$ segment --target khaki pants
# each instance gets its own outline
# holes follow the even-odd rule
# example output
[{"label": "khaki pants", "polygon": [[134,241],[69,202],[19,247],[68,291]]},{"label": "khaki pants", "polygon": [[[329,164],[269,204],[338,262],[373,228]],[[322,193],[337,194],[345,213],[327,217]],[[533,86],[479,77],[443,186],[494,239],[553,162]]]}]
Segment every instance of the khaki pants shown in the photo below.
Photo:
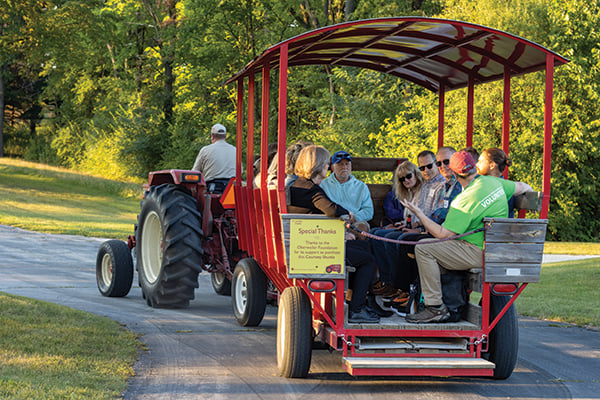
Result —
[{"label": "khaki pants", "polygon": [[443,303],[442,296],[441,276],[440,267],[450,270],[467,270],[473,268],[483,268],[483,252],[478,246],[462,240],[452,240],[436,243],[428,243],[426,242],[437,239],[426,239],[418,242],[415,248],[415,255],[419,271],[422,292],[425,304],[429,306],[441,305]]}]

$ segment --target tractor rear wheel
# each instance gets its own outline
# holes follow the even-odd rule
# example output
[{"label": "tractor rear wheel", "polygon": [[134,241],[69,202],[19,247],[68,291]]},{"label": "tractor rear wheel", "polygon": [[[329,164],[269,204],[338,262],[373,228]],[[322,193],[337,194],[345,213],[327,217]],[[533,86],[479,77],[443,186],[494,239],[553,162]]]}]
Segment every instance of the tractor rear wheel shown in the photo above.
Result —
[{"label": "tractor rear wheel", "polygon": [[143,295],[150,307],[187,307],[190,300],[194,298],[194,291],[198,286],[198,274],[202,268],[202,241],[201,216],[197,209],[195,199],[185,188],[172,184],[151,187],[142,204],[136,231],[136,266]]},{"label": "tractor rear wheel", "polygon": [[303,378],[307,376],[310,368],[311,360],[313,339],[312,330],[312,312],[309,298],[304,291],[299,287],[293,286],[285,289],[282,294],[280,301],[278,312],[277,335],[277,364],[279,372],[283,377],[290,378]]},{"label": "tractor rear wheel", "polygon": [[[484,358],[495,364],[493,379],[507,379],[512,373],[517,361],[519,340],[518,323],[518,317],[513,303],[490,333],[488,340],[488,352],[482,354]],[[508,296],[500,296],[490,295],[490,322],[493,321],[510,299]]]},{"label": "tractor rear wheel", "polygon": [[258,326],[263,319],[266,307],[267,283],[267,277],[253,258],[244,258],[238,262],[235,268],[232,283],[232,303],[234,315],[240,326]]},{"label": "tractor rear wheel", "polygon": [[102,243],[98,251],[96,265],[96,271],[97,285],[100,292],[103,296],[112,297],[123,297],[127,295],[131,289],[133,278],[133,263],[130,250],[126,243],[120,240],[110,240]]}]

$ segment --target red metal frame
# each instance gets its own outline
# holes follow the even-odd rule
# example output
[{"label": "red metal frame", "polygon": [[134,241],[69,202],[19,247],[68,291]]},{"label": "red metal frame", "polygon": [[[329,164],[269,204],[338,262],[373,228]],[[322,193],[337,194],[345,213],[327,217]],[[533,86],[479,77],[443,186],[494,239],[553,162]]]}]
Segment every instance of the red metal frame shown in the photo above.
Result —
[{"label": "red metal frame", "polygon": [[[528,284],[521,284],[501,312],[493,321],[489,321],[491,283],[483,283],[481,328],[472,330],[434,329],[352,329],[344,327],[344,279],[336,279],[333,293],[312,292],[308,286],[308,279],[288,279],[280,215],[288,212],[284,189],[286,136],[288,67],[298,65],[325,64],[363,67],[397,76],[439,93],[438,148],[444,145],[445,92],[467,86],[467,107],[466,146],[473,145],[474,89],[478,84],[504,79],[502,137],[502,147],[508,155],[510,136],[510,77],[546,69],[544,137],[543,203],[540,218],[546,218],[549,204],[550,187],[553,67],[568,62],[565,58],[534,43],[502,31],[458,21],[408,17],[355,21],[323,28],[300,35],[271,47],[226,82],[237,82],[237,146],[242,149],[244,126],[243,115],[244,79],[248,80],[246,136],[247,140],[246,185],[242,185],[242,153],[238,151],[235,191],[241,248],[253,256],[280,293],[287,287],[295,285],[303,288],[313,304],[313,327],[332,347],[342,351],[344,356],[367,357],[376,355],[369,353],[355,353],[356,337],[419,337],[466,338],[470,346],[467,353],[447,355],[450,357],[481,357],[481,353],[487,350],[485,339]],[[279,73],[278,79],[277,164],[277,188],[267,188],[267,147],[269,139],[269,93],[270,71],[276,69]],[[345,367],[352,375],[423,375],[490,376],[494,372],[489,369],[407,369],[355,369]],[[259,188],[253,188],[255,75],[259,71],[262,75],[261,112],[261,176]],[[419,358],[432,355],[415,353],[402,356]],[[437,68],[428,68],[432,62]]]}]

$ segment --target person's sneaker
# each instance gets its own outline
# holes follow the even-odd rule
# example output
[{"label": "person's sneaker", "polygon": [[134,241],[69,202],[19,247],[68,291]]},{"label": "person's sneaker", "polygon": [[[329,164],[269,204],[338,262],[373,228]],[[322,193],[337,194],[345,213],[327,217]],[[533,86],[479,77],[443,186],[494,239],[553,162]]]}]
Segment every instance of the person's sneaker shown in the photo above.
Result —
[{"label": "person's sneaker", "polygon": [[408,293],[401,291],[403,290],[397,289],[395,293],[388,297],[382,295],[383,299],[383,303],[385,307],[390,307],[393,303],[403,302],[409,299],[410,295]]},{"label": "person's sneaker", "polygon": [[373,287],[372,292],[374,295],[378,295],[386,297],[395,294],[397,291],[397,289],[390,285],[382,282],[379,285],[376,281],[376,283]]},{"label": "person's sneaker", "polygon": [[427,306],[421,311],[415,314],[410,314],[406,316],[406,321],[412,323],[425,323],[446,322],[450,318],[450,314],[445,304],[438,306]]},{"label": "person's sneaker", "polygon": [[386,318],[392,316],[394,313],[391,311],[382,309],[377,302],[375,298],[376,297],[372,295],[367,297],[367,307],[368,311],[377,315],[380,317],[382,317]]},{"label": "person's sneaker", "polygon": [[402,296],[401,298],[400,296],[395,298],[390,301],[389,306],[392,310],[401,316],[405,316],[410,313],[410,309],[411,303],[410,297]]},{"label": "person's sneaker", "polygon": [[355,312],[349,311],[348,320],[349,323],[378,323],[380,320],[379,316],[376,315],[369,311],[365,305],[359,312]]}]

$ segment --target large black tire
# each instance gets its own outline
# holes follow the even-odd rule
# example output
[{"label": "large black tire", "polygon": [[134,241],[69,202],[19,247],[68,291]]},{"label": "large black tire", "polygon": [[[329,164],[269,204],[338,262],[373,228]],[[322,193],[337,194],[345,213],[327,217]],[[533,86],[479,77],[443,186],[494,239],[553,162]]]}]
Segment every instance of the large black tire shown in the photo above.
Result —
[{"label": "large black tire", "polygon": [[[502,318],[490,333],[488,340],[488,352],[483,354],[484,358],[495,364],[493,379],[507,379],[512,373],[516,364],[518,356],[519,335],[518,326],[518,317],[513,303]],[[494,319],[508,302],[510,298],[509,296],[498,296],[490,295],[490,323]]]},{"label": "large black tire", "polygon": [[283,292],[280,301],[278,312],[277,337],[277,364],[279,372],[283,377],[290,378],[303,378],[307,376],[310,368],[311,361],[313,337],[312,334],[312,316],[311,305],[308,297],[301,287],[288,287]]},{"label": "large black tire", "polygon": [[253,258],[244,258],[238,262],[234,271],[232,283],[232,305],[234,315],[240,326],[258,326],[263,319],[266,307],[267,283],[267,279],[263,271]]},{"label": "large black tire", "polygon": [[147,304],[152,307],[187,307],[194,296],[194,291],[198,286],[198,274],[202,268],[202,243],[201,216],[196,207],[196,201],[186,189],[173,184],[165,184],[159,186],[151,187],[141,207],[136,232],[136,268],[138,272],[140,286]]},{"label": "large black tire", "polygon": [[231,296],[231,280],[227,278],[226,274],[219,272],[212,272],[211,275],[211,282],[214,290],[217,294],[225,296]]},{"label": "large black tire", "polygon": [[96,270],[97,285],[101,295],[109,297],[123,297],[127,295],[131,289],[133,278],[133,263],[130,250],[126,243],[120,240],[110,240],[102,243],[97,253]]}]

